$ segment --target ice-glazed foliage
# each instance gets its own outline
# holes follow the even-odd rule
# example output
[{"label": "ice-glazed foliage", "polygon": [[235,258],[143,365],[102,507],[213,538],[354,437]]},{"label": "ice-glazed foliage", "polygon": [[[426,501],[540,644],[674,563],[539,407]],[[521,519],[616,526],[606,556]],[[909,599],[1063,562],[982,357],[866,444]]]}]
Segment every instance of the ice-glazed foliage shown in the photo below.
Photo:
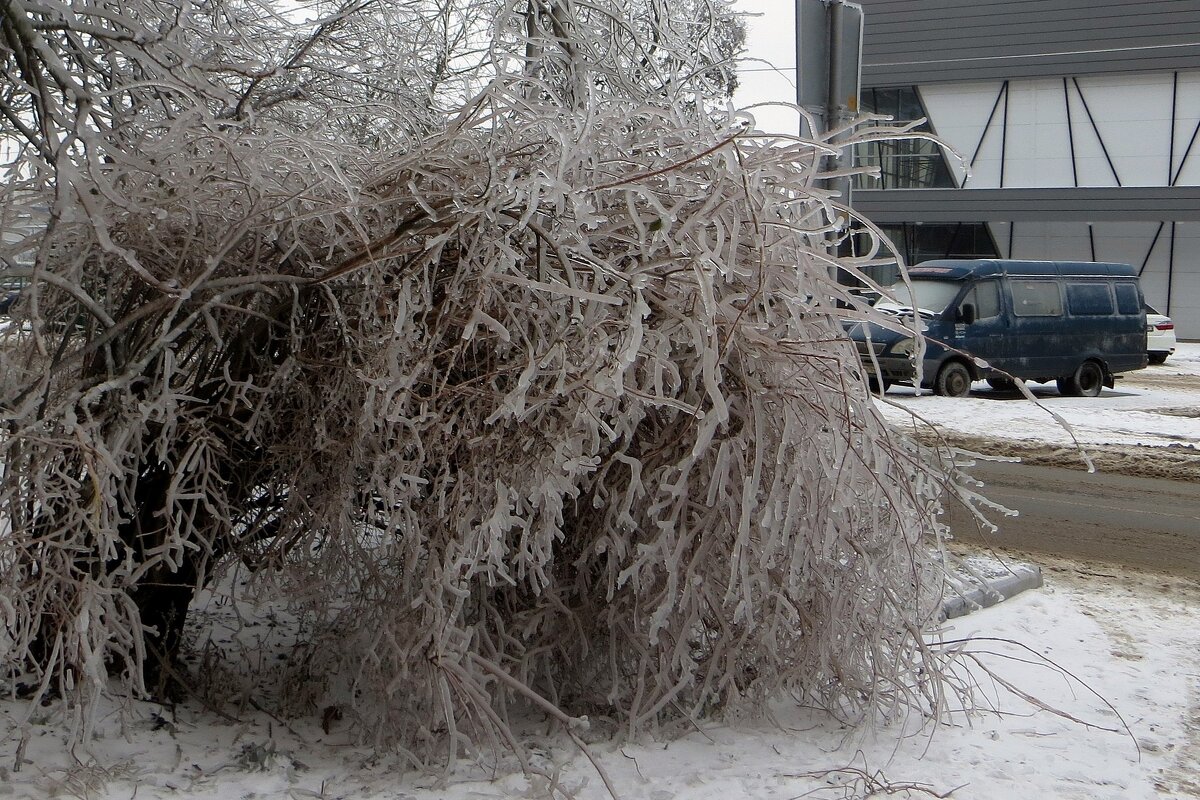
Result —
[{"label": "ice-glazed foliage", "polygon": [[[568,713],[609,717],[630,733],[679,717],[754,707],[783,688],[846,713],[938,707],[939,665],[924,643],[942,584],[928,557],[947,469],[880,421],[838,317],[838,271],[856,273],[863,261],[830,257],[826,234],[841,211],[820,187],[823,143],[757,133],[748,118],[718,110],[730,81],[722,52],[738,39],[722,3],[613,0],[451,6],[412,2],[332,12],[301,41],[253,4],[96,3],[8,5],[5,109],[26,128],[7,139],[6,231],[26,230],[5,240],[6,275],[25,283],[2,347],[0,606],[4,665],[78,701],[105,691],[155,692],[189,680],[174,661],[188,601],[231,563],[250,567],[257,598],[293,606],[306,628],[288,682],[303,711],[340,706],[365,734],[435,753],[459,736],[506,730],[506,708],[537,695]],[[401,13],[425,14],[447,58],[437,59],[388,25]],[[351,67],[349,44],[362,48],[360,72]]]}]

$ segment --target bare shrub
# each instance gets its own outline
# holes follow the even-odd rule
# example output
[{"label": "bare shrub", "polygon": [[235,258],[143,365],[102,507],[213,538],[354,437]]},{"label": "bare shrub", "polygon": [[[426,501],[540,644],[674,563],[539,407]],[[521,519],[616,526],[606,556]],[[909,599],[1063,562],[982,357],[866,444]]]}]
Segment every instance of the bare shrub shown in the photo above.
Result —
[{"label": "bare shrub", "polygon": [[[729,39],[721,5],[623,2],[511,3],[489,7],[494,34],[485,48],[466,24],[471,8],[452,7],[443,29],[466,25],[405,90],[380,91],[372,76],[394,80],[407,52],[355,8],[338,9],[271,65],[247,32],[293,42],[247,6],[173,18],[176,6],[131,0],[124,5],[7,7],[10,116],[32,120],[4,191],[5,208],[46,222],[7,253],[8,274],[28,280],[16,317],[28,326],[3,350],[0,593],[7,666],[33,670],[41,687],[84,701],[116,686],[135,693],[169,693],[187,605],[221,565],[236,560],[253,570],[256,593],[292,605],[315,633],[302,654],[305,678],[379,740],[452,755],[461,739],[505,731],[512,701],[614,718],[630,734],[673,719],[758,707],[782,688],[848,715],[940,708],[940,665],[925,643],[942,585],[932,558],[939,498],[952,468],[888,428],[870,404],[854,349],[840,332],[837,271],[857,274],[866,260],[831,257],[827,237],[845,213],[820,186],[826,143],[766,135],[716,103],[728,82],[719,44]],[[369,73],[343,63],[350,42],[365,48]],[[464,94],[450,109],[439,109],[449,75]]]}]

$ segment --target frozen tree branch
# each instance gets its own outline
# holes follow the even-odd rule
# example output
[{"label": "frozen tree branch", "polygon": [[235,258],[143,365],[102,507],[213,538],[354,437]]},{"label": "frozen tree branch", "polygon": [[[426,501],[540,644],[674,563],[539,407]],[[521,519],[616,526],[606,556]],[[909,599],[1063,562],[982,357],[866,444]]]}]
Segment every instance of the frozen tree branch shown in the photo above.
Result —
[{"label": "frozen tree branch", "polygon": [[722,3],[615,0],[337,4],[300,26],[258,4],[161,0],[23,4],[4,4],[4,114],[13,119],[0,210],[34,228],[0,254],[24,287],[0,351],[0,661],[73,698],[85,716],[99,692],[170,694],[191,597],[231,563],[253,566],[252,591],[296,609],[312,632],[299,656],[306,697],[353,710],[364,734],[434,756],[476,724],[511,743],[506,707],[531,700],[560,719],[606,717],[631,733],[765,702],[785,689],[851,717],[943,706],[942,652],[928,645],[942,584],[933,555],[942,493],[957,492],[953,467],[886,426],[870,402],[855,351],[841,333],[837,270],[861,278],[867,261],[831,256],[825,238],[845,212],[819,187],[826,142],[765,135],[723,110],[737,34]]}]

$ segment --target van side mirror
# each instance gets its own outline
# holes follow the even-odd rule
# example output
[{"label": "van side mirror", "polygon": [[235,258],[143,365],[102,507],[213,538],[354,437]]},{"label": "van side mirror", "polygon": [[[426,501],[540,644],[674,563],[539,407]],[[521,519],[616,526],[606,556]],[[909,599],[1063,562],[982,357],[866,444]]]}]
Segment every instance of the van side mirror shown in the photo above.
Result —
[{"label": "van side mirror", "polygon": [[976,309],[973,303],[964,303],[960,308],[958,315],[958,321],[964,324],[969,325],[973,324],[976,320]]}]

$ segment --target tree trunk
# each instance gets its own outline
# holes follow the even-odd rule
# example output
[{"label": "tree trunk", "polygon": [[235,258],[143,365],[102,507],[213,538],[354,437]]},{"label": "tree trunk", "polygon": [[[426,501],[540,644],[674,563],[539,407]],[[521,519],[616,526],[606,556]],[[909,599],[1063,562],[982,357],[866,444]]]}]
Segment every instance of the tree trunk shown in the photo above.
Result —
[{"label": "tree trunk", "polygon": [[[177,665],[189,606],[197,588],[198,560],[207,554],[190,547],[183,547],[179,563],[173,565],[162,559],[128,591],[138,610],[145,637],[146,657],[142,672],[146,687],[155,698],[165,700],[178,699],[183,689]],[[166,499],[171,477],[165,466],[159,465],[143,471],[134,495],[136,507],[119,529],[122,542],[132,551],[135,564],[159,557],[159,549],[169,540],[171,519]],[[195,509],[197,528],[207,515],[202,506]]]}]

